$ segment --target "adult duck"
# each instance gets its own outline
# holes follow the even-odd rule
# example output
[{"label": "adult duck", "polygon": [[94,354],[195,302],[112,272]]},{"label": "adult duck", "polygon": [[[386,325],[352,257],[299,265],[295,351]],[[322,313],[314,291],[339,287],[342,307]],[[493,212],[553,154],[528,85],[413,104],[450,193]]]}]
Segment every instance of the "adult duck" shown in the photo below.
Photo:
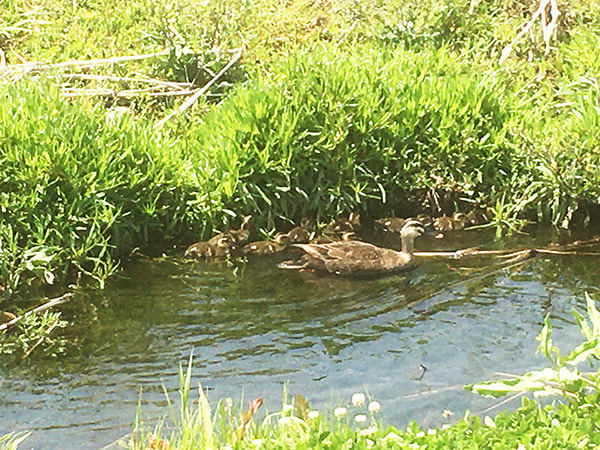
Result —
[{"label": "adult duck", "polygon": [[402,250],[398,251],[386,248],[382,248],[366,242],[355,240],[343,240],[330,243],[316,244],[294,244],[306,252],[297,262],[293,263],[288,262],[282,263],[278,267],[290,269],[310,269],[348,276],[372,276],[383,275],[402,271],[410,267],[413,259],[414,239],[424,234],[424,228],[420,222],[412,220],[407,222],[401,231]]}]

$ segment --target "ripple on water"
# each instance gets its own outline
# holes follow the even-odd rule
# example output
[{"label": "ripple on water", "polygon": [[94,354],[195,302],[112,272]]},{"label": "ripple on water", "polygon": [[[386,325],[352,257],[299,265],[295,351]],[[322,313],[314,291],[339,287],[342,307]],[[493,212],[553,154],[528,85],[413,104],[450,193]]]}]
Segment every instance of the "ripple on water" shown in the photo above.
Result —
[{"label": "ripple on water", "polygon": [[[315,408],[324,408],[346,403],[354,391],[365,390],[382,402],[385,418],[401,427],[414,418],[424,426],[443,424],[442,409],[454,410],[459,418],[467,408],[476,414],[492,403],[462,390],[463,384],[492,378],[494,371],[522,372],[539,366],[544,360],[535,356],[536,338],[546,314],[551,312],[557,343],[570,345],[580,339],[571,317],[571,309],[585,310],[583,291],[598,292],[600,265],[573,258],[539,257],[519,267],[500,270],[494,258],[454,260],[422,257],[418,268],[408,273],[369,282],[275,269],[274,260],[254,258],[243,264],[168,261],[144,261],[103,292],[86,292],[74,298],[67,311],[75,317],[72,334],[80,344],[58,360],[30,357],[26,367],[4,368],[0,396],[0,430],[32,429],[34,434],[27,444],[37,448],[98,448],[129,432],[142,388],[142,410],[151,422],[167,413],[161,381],[173,399],[177,397],[179,364],[186,364],[192,349],[194,354],[193,386],[202,381],[212,401],[229,396],[235,399],[264,396],[270,411],[280,406],[282,383],[289,383],[291,393],[303,393]],[[463,234],[465,242],[424,240],[424,245],[457,248],[475,244],[480,234]],[[516,237],[511,246],[530,245],[531,237],[522,244]]]}]

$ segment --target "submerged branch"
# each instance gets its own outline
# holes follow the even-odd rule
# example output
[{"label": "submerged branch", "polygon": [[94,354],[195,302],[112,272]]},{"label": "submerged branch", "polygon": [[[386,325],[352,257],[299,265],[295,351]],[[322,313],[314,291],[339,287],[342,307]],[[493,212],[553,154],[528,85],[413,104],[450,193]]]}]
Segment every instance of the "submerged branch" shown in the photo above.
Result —
[{"label": "submerged branch", "polygon": [[36,307],[17,317],[13,319],[6,323],[0,325],[0,331],[5,330],[18,322],[29,315],[38,314],[46,310],[70,300],[73,295],[72,293],[67,293],[59,297],[52,299],[45,303]]}]

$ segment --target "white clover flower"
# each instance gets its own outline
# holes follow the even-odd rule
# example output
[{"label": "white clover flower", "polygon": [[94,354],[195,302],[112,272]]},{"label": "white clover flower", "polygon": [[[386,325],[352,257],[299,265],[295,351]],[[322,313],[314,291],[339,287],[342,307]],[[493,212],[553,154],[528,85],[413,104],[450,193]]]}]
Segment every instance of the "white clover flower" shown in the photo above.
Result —
[{"label": "white clover flower", "polygon": [[310,419],[316,419],[320,415],[319,411],[314,410],[310,410],[312,411],[309,411],[307,416],[309,420]]},{"label": "white clover flower", "polygon": [[423,431],[419,431],[415,436],[418,438],[421,438],[425,436],[425,433]]},{"label": "white clover flower", "polygon": [[334,409],[334,415],[339,419],[343,418],[347,413],[347,408],[343,407],[338,407]]},{"label": "white clover flower", "polygon": [[496,425],[493,419],[487,415],[486,414],[483,421],[485,425],[491,428],[495,428],[496,426]]},{"label": "white clover flower", "polygon": [[363,414],[359,414],[354,417],[355,422],[359,423],[363,423],[367,421],[367,416]]},{"label": "white clover flower", "polygon": [[366,397],[364,393],[354,393],[351,398],[351,402],[353,406],[357,406],[358,407],[364,405],[365,401],[366,401]]},{"label": "white clover flower", "polygon": [[555,427],[559,427],[560,426],[560,422],[557,418],[553,418],[551,422],[551,425]]},{"label": "white clover flower", "polygon": [[372,425],[368,427],[360,430],[359,433],[360,436],[370,436],[374,434],[378,431],[378,429],[376,425]]},{"label": "white clover flower", "polygon": [[381,404],[377,401],[371,401],[368,405],[368,411],[371,413],[376,413],[380,412],[381,408]]},{"label": "white clover flower", "polygon": [[293,405],[287,404],[282,407],[282,412],[283,414],[287,414],[291,412],[292,412],[293,408],[294,408]]},{"label": "white clover flower", "polygon": [[369,450],[372,448],[373,448],[374,444],[375,444],[374,441],[370,440],[371,439],[367,439],[365,440],[367,448]]},{"label": "white clover flower", "polygon": [[449,424],[442,424],[440,428],[443,430],[445,430],[451,428],[451,425]]},{"label": "white clover flower", "polygon": [[429,428],[427,431],[427,434],[430,435],[435,435],[437,433],[437,429],[433,428]]}]

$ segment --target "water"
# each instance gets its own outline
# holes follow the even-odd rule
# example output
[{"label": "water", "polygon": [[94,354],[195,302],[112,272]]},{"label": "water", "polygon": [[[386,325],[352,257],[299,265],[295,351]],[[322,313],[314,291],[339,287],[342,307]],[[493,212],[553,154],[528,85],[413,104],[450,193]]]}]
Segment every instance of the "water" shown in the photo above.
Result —
[{"label": "water", "polygon": [[[194,351],[194,386],[201,380],[212,402],[231,396],[236,402],[262,396],[270,412],[280,409],[283,384],[288,383],[291,394],[302,393],[314,408],[325,410],[347,403],[353,392],[364,391],[382,403],[382,413],[388,423],[403,427],[412,419],[424,427],[441,425],[462,416],[467,409],[478,415],[496,402],[462,390],[464,384],[492,379],[495,371],[519,373],[542,366],[545,360],[535,355],[536,339],[547,313],[551,312],[555,342],[566,352],[580,341],[579,331],[573,323],[571,309],[585,310],[584,291],[596,295],[600,283],[598,257],[542,255],[521,265],[493,272],[499,261],[491,256],[454,260],[443,258],[420,258],[418,268],[405,274],[368,281],[284,271],[275,267],[276,258],[264,257],[229,265],[223,262],[187,262],[175,259],[141,261],[103,291],[80,291],[61,309],[73,325],[67,332],[71,342],[68,353],[54,360],[34,353],[21,366],[3,368],[0,395],[0,433],[22,430],[34,431],[22,448],[101,448],[130,432],[142,389],[142,410],[148,425],[169,414],[160,382],[177,399],[177,369]],[[475,245],[512,248],[541,246],[560,238],[546,231],[499,242],[486,232],[465,232],[447,236],[444,240],[421,238],[416,245],[420,249],[457,249]],[[443,410],[454,411],[454,418],[443,418]],[[391,246],[396,244],[384,236],[378,239]],[[515,408],[520,400],[501,407]]]}]

